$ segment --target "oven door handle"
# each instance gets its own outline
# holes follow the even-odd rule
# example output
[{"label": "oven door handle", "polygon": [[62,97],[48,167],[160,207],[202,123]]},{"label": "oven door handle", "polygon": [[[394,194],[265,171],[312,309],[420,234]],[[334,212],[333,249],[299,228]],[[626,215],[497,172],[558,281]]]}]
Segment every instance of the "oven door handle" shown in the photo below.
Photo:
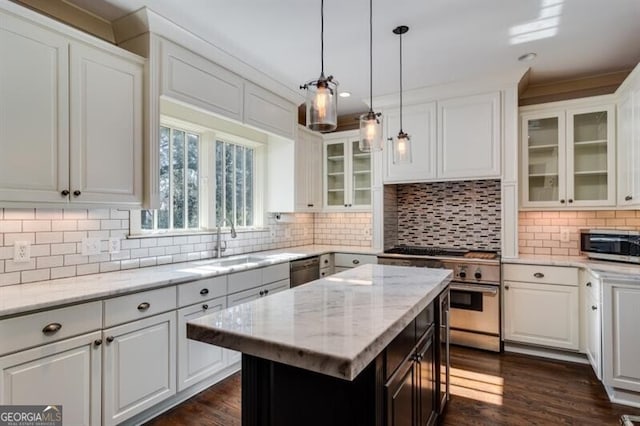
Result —
[{"label": "oven door handle", "polygon": [[495,295],[498,293],[498,287],[489,286],[471,285],[462,285],[450,284],[450,290],[463,291],[479,293],[485,293]]}]

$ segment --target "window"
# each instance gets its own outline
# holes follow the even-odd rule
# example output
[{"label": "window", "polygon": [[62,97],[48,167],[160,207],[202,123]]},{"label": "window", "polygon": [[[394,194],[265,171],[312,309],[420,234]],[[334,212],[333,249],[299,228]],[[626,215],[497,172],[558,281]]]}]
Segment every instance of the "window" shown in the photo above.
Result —
[{"label": "window", "polygon": [[249,147],[217,140],[215,149],[216,187],[215,198],[216,216],[222,224],[222,219],[229,219],[238,227],[253,226],[253,200],[254,190],[253,186],[254,166],[254,149]]},{"label": "window", "polygon": [[182,130],[163,126],[160,130],[160,183],[159,187],[160,195],[160,208],[156,210],[142,210],[141,215],[141,230],[192,230],[201,228],[199,207],[200,203],[199,182],[200,135]]},{"label": "window", "polygon": [[179,232],[205,231],[218,225],[229,226],[229,220],[237,228],[258,226],[262,224],[260,210],[262,202],[256,187],[264,179],[257,179],[257,170],[262,170],[263,150],[260,143],[229,134],[215,132],[209,129],[177,120],[165,118],[159,132],[159,208],[154,210],[142,210],[137,224],[137,218],[131,222],[132,233]]}]

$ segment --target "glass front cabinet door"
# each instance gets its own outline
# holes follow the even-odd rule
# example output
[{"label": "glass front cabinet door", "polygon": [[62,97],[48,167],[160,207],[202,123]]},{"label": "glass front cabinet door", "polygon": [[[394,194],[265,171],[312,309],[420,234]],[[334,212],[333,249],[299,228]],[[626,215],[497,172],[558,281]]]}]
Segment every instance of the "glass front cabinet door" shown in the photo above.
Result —
[{"label": "glass front cabinet door", "polygon": [[325,141],[325,175],[324,179],[325,197],[325,209],[332,210],[369,210],[371,205],[371,172],[372,166],[371,153],[360,151],[358,133],[347,135],[338,139],[333,139]]},{"label": "glass front cabinet door", "polygon": [[522,206],[526,208],[563,208],[609,206],[615,204],[615,160],[613,130],[613,106],[534,112],[521,115],[522,141],[521,147],[522,161]]}]

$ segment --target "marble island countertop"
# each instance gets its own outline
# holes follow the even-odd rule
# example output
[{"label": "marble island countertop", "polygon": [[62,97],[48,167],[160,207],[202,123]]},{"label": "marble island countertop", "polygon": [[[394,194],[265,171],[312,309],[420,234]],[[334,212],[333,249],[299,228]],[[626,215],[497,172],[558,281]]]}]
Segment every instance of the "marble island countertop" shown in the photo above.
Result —
[{"label": "marble island countertop", "polygon": [[[338,252],[375,254],[380,251],[369,247],[333,246],[311,245],[251,253],[217,259],[210,259],[90,275],[0,287],[0,318],[53,307],[109,297],[196,280],[289,261],[325,253]],[[228,264],[235,259],[239,261],[242,257],[247,260],[236,264]]]},{"label": "marble island countertop", "polygon": [[451,280],[452,271],[443,269],[415,268],[384,265],[364,265],[359,267],[282,292],[205,316],[187,323],[187,333],[189,338],[240,351],[251,355],[351,381],[426,307],[432,302]]}]

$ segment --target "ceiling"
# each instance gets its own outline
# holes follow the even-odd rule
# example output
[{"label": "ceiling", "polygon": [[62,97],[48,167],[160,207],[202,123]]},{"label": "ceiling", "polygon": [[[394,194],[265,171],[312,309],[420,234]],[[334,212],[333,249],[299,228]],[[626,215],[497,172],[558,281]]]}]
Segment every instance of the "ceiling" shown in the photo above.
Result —
[{"label": "ceiling", "polygon": [[[404,90],[435,85],[524,68],[517,58],[526,52],[536,52],[538,57],[524,65],[531,67],[530,84],[568,79],[633,68],[640,60],[640,0],[374,0],[373,69],[374,96],[397,93],[399,85],[398,38],[391,30],[399,25],[409,25],[410,31],[404,36]],[[320,0],[66,0],[109,20],[113,20],[145,6],[295,89],[303,82],[317,78],[320,72]],[[352,97],[339,100],[339,113],[344,114],[367,110],[364,101],[369,95],[368,4],[366,0],[325,0],[325,73],[334,75],[340,83],[340,90],[352,92]]]}]

